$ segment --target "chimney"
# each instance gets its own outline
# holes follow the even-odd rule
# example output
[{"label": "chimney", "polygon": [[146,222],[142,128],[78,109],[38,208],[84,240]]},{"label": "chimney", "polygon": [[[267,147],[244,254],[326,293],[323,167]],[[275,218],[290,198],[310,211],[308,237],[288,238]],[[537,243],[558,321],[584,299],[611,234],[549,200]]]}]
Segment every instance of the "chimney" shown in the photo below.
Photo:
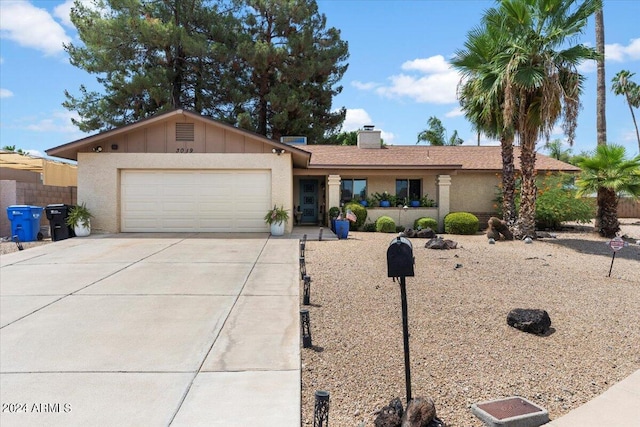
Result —
[{"label": "chimney", "polygon": [[357,147],[363,149],[381,149],[381,130],[374,130],[374,125],[365,125],[362,130],[358,130],[357,135]]}]

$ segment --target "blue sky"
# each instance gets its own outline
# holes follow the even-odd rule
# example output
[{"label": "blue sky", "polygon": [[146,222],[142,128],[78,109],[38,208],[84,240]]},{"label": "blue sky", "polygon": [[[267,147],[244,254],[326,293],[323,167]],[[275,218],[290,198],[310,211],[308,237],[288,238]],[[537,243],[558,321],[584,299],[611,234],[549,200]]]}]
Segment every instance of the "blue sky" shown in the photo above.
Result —
[{"label": "blue sky", "polygon": [[[343,39],[349,43],[349,68],[342,80],[343,92],[334,99],[334,108],[345,106],[348,111],[343,130],[350,131],[371,123],[381,130],[387,144],[414,145],[418,133],[425,128],[430,115],[439,117],[450,135],[455,129],[468,145],[477,145],[476,135],[459,111],[455,90],[460,77],[448,67],[447,60],[463,45],[468,31],[478,24],[483,11],[495,4],[491,0],[318,0],[319,10],[327,16],[327,24],[341,30]],[[43,154],[45,150],[86,136],[73,126],[70,119],[75,114],[62,108],[65,89],[77,95],[83,83],[90,89],[99,89],[93,76],[70,65],[62,46],[64,42],[78,42],[77,35],[68,18],[72,0],[25,1],[0,0],[0,146],[13,145],[36,154]],[[636,73],[634,80],[640,84],[640,0],[605,0],[604,14],[606,35],[607,123],[609,141],[624,145],[630,155],[639,153],[629,109],[623,98],[610,92],[610,80],[619,70],[626,69]],[[595,147],[595,64],[585,64],[581,69],[587,79],[573,152],[589,151]],[[579,41],[595,46],[594,25],[592,21]],[[483,138],[481,144],[497,144]],[[560,132],[552,138],[564,138]]]}]

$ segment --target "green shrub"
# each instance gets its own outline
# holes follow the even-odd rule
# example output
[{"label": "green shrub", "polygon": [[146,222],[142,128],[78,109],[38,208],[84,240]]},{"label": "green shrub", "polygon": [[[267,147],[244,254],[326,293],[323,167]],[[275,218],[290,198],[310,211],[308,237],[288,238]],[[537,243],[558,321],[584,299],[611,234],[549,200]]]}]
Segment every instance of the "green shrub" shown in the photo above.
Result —
[{"label": "green shrub", "polygon": [[350,222],[350,230],[353,231],[357,230],[361,228],[365,222],[368,214],[367,209],[359,203],[350,203],[345,206],[345,214],[348,209],[355,214],[357,218],[357,222]]},{"label": "green shrub", "polygon": [[470,235],[474,234],[478,231],[479,221],[475,215],[465,212],[456,212],[450,213],[444,218],[444,225],[445,233],[465,235]]},{"label": "green shrub", "polygon": [[376,232],[376,223],[365,223],[363,227],[363,231],[366,232]]},{"label": "green shrub", "polygon": [[[535,220],[537,229],[559,229],[562,222],[573,221],[580,223],[587,223],[595,217],[596,207],[595,200],[591,198],[576,198],[576,191],[573,183],[575,176],[568,174],[562,174],[548,173],[536,180],[537,191]],[[502,189],[498,187],[495,207],[499,212],[498,217],[501,213]],[[520,188],[521,180],[517,180],[515,198],[516,210],[519,210],[520,202]]]},{"label": "green shrub", "polygon": [[330,219],[334,219],[337,218],[340,213],[340,208],[333,206],[335,207],[331,207],[328,212],[329,216]]},{"label": "green shrub", "polygon": [[414,229],[418,230],[419,229],[426,229],[427,227],[433,229],[431,230],[437,231],[438,227],[438,223],[435,219],[428,217],[423,217],[415,220],[414,225]]},{"label": "green shrub", "polygon": [[538,182],[538,192],[536,200],[536,211],[535,215],[536,227],[539,229],[559,229],[562,222],[569,221],[575,221],[579,223],[587,223],[595,216],[596,206],[594,198],[576,198],[576,191],[572,184],[573,177],[566,175],[548,175],[542,180]]},{"label": "green shrub", "polygon": [[395,231],[398,233],[403,232],[405,231],[405,227],[401,225],[397,225]]},{"label": "green shrub", "polygon": [[388,216],[380,216],[376,221],[376,232],[394,233],[396,229],[396,225],[393,219]]}]

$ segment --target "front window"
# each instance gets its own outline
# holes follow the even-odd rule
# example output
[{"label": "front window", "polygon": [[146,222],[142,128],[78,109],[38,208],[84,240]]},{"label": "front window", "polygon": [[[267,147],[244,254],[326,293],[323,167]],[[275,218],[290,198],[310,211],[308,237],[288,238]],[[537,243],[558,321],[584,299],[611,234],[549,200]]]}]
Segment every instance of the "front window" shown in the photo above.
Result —
[{"label": "front window", "polygon": [[404,201],[405,199],[412,200],[419,200],[421,197],[421,180],[417,179],[396,179],[396,195],[398,199]]},{"label": "front window", "polygon": [[341,184],[341,203],[344,204],[353,201],[358,201],[366,200],[367,192],[367,179],[342,179]]}]

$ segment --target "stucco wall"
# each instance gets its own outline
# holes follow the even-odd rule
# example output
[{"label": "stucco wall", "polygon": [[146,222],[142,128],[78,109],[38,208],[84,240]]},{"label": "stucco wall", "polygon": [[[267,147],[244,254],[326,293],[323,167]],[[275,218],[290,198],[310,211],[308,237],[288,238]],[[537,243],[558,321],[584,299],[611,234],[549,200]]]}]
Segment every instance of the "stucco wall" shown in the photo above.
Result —
[{"label": "stucco wall", "polygon": [[[271,171],[272,198],[271,203],[283,206],[291,212],[293,183],[291,155],[287,154],[277,156],[273,154],[223,153],[188,154],[172,153],[78,153],[78,203],[85,202],[93,214],[92,232],[120,233],[120,169],[136,170],[150,169],[205,170],[211,169],[222,170],[262,169]],[[287,232],[292,230],[293,221],[288,221]]]},{"label": "stucco wall", "polygon": [[460,173],[456,175],[451,175],[450,204],[450,212],[490,212],[495,210],[493,206],[495,202],[496,194],[496,187],[500,182],[499,177],[492,173]]}]

